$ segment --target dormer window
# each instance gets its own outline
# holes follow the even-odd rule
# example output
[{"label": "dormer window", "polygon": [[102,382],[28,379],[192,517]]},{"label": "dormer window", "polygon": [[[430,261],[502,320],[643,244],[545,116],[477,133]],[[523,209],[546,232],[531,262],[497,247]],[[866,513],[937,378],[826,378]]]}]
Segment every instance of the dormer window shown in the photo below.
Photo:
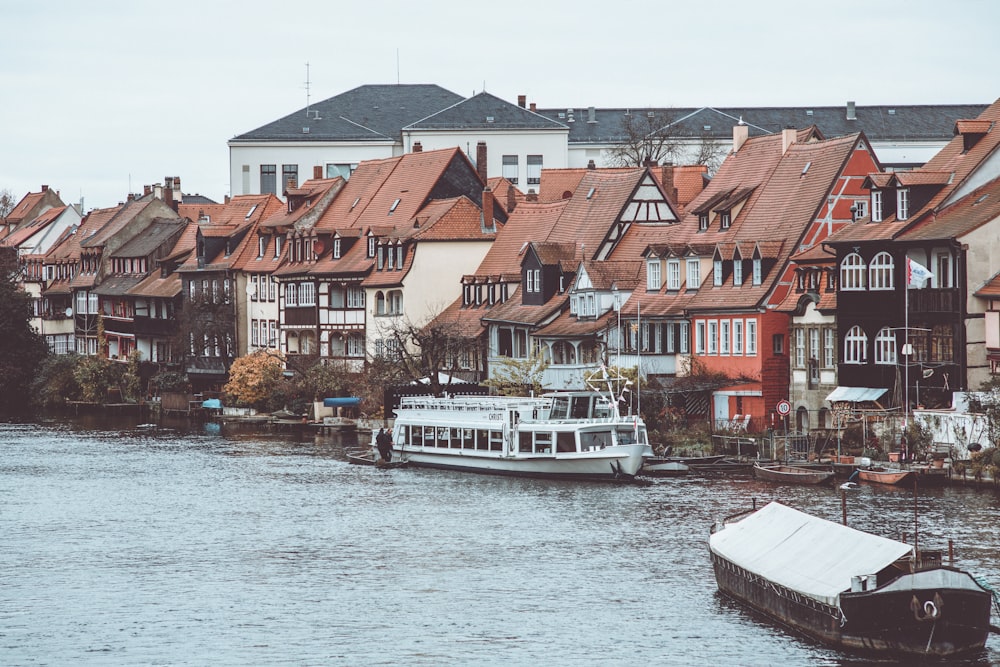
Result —
[{"label": "dormer window", "polygon": [[653,291],[659,290],[661,286],[661,267],[659,259],[650,259],[647,264],[647,289]]},{"label": "dormer window", "polygon": [[708,213],[700,213],[699,216],[699,230],[704,231],[708,229],[709,223],[709,217]]},{"label": "dormer window", "polygon": [[734,259],[733,266],[733,286],[739,286],[743,283],[743,278],[742,271],[743,265],[741,260],[737,258],[738,259]]},{"label": "dormer window", "polygon": [[762,285],[762,261],[759,257],[753,259],[752,272],[752,285]]},{"label": "dormer window", "polygon": [[667,290],[679,290],[681,284],[680,275],[681,277],[680,264],[680,260],[675,259],[667,260]]},{"label": "dormer window", "polygon": [[701,281],[700,274],[700,263],[698,258],[693,258],[686,261],[687,275],[686,281],[687,289],[698,289]]},{"label": "dormer window", "polygon": [[398,270],[402,270],[403,266],[404,254],[404,250],[402,245],[396,246],[396,251],[397,257],[396,266]]},{"label": "dormer window", "polygon": [[721,286],[723,283],[723,259],[715,259],[713,263],[713,286]]},{"label": "dormer window", "polygon": [[730,228],[731,224],[731,211],[726,211],[720,212],[720,228],[724,230]]},{"label": "dormer window", "polygon": [[368,252],[367,254],[368,258],[372,258],[375,256],[376,240],[374,236],[369,236],[368,241]]},{"label": "dormer window", "polygon": [[266,251],[268,239],[266,236],[260,236],[258,240],[258,257],[261,258],[263,257]]},{"label": "dormer window", "polygon": [[882,204],[882,192],[879,190],[871,190],[871,220],[874,222],[881,222],[883,217]]},{"label": "dormer window", "polygon": [[393,270],[395,267],[395,255],[394,248],[390,247],[386,249],[387,251],[387,264],[386,268],[389,270]]},{"label": "dormer window", "polygon": [[377,249],[377,269],[382,270],[384,266],[384,253],[385,249],[383,245],[379,245]]},{"label": "dormer window", "polygon": [[333,251],[332,251],[334,259],[339,259],[341,256],[341,239],[338,238],[333,240]]},{"label": "dormer window", "polygon": [[281,253],[282,239],[280,236],[275,236],[275,242],[274,257],[276,258],[280,257]]},{"label": "dormer window", "polygon": [[899,188],[897,191],[897,211],[896,216],[898,220],[905,220],[908,218],[909,198],[909,192],[908,188]]}]

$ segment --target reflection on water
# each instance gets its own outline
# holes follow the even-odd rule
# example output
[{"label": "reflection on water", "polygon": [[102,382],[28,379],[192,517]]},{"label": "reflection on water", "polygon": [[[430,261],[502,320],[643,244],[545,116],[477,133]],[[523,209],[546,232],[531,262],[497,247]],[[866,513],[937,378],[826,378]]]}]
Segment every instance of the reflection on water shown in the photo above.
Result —
[{"label": "reflection on water", "polygon": [[[766,621],[717,593],[708,557],[707,536],[712,520],[774,498],[837,521],[841,519],[840,490],[771,486],[746,478],[662,478],[642,486],[504,478],[412,469],[381,470],[347,464],[344,450],[357,444],[351,436],[281,438],[273,435],[228,437],[201,426],[135,427],[127,423],[81,421],[0,427],[0,572],[0,664],[61,664],[496,664],[861,665],[875,662],[816,645]],[[960,566],[999,585],[1000,504],[992,493],[948,488],[926,490],[917,501],[920,544],[945,547],[953,537]],[[847,495],[850,524],[893,537],[914,532],[914,499],[906,490],[862,486]],[[987,651],[960,664],[1000,663],[1000,646],[992,636]]]}]

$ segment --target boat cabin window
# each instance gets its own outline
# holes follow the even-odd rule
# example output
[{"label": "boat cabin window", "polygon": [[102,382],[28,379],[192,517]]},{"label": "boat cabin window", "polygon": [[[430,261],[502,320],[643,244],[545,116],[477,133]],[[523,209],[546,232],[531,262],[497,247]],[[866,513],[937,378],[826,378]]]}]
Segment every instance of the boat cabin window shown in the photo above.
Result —
[{"label": "boat cabin window", "polygon": [[395,429],[396,443],[399,444],[410,444],[409,435],[409,425],[400,425]]},{"label": "boat cabin window", "polygon": [[557,452],[576,452],[576,447],[575,436],[573,432],[557,432],[556,436],[557,438]]},{"label": "boat cabin window", "polygon": [[590,417],[591,400],[591,396],[573,396],[571,404],[571,418],[576,419],[586,419]]},{"label": "boat cabin window", "polygon": [[564,396],[558,396],[553,398],[551,409],[550,408],[549,418],[555,420],[563,420],[568,419],[569,411],[569,398]]},{"label": "boat cabin window", "polygon": [[461,429],[453,427],[450,430],[450,446],[453,448],[461,448],[462,446]]},{"label": "boat cabin window", "polygon": [[611,430],[580,431],[580,442],[582,451],[591,451],[604,448],[613,444],[613,438]]},{"label": "boat cabin window", "polygon": [[476,449],[483,450],[487,450],[489,447],[489,431],[481,429],[476,431],[477,435],[476,444]]},{"label": "boat cabin window", "polygon": [[461,446],[465,449],[475,449],[475,444],[474,431],[473,429],[465,428],[466,429],[461,429],[462,433],[462,442]]},{"label": "boat cabin window", "polygon": [[535,434],[535,453],[552,453],[552,432],[539,432]]},{"label": "boat cabin window", "polygon": [[638,441],[636,431],[630,427],[628,428],[619,428],[617,431],[618,439],[618,443],[623,445],[641,443],[645,443],[645,429],[640,427],[638,434]]},{"label": "boat cabin window", "polygon": [[489,433],[490,435],[490,451],[503,451],[503,436],[502,431],[491,430]]}]

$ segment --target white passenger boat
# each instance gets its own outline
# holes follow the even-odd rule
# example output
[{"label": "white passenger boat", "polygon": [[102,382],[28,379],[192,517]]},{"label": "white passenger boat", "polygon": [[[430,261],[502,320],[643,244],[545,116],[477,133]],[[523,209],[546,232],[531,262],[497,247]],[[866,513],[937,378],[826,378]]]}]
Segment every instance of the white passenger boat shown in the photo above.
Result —
[{"label": "white passenger boat", "polygon": [[632,416],[621,416],[611,395],[597,390],[546,394],[540,397],[457,396],[444,398],[422,397],[401,397],[393,431],[394,454],[411,465],[483,473],[537,477],[595,479],[631,478],[639,471],[645,458],[653,455],[642,420]]}]

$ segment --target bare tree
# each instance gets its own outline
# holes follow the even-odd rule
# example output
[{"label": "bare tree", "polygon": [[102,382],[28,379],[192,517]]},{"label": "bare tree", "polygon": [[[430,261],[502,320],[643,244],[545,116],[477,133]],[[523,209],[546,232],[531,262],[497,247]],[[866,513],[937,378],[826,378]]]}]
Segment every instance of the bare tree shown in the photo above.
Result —
[{"label": "bare tree", "polygon": [[18,202],[11,190],[5,188],[0,190],[0,220],[5,219],[11,212]]},{"label": "bare tree", "polygon": [[621,122],[623,140],[608,152],[612,162],[615,166],[631,167],[670,162],[677,164],[703,164],[709,166],[709,173],[714,173],[728,150],[727,146],[705,133],[697,140],[683,135],[676,115],[672,111],[651,110],[631,110],[623,115]]}]

